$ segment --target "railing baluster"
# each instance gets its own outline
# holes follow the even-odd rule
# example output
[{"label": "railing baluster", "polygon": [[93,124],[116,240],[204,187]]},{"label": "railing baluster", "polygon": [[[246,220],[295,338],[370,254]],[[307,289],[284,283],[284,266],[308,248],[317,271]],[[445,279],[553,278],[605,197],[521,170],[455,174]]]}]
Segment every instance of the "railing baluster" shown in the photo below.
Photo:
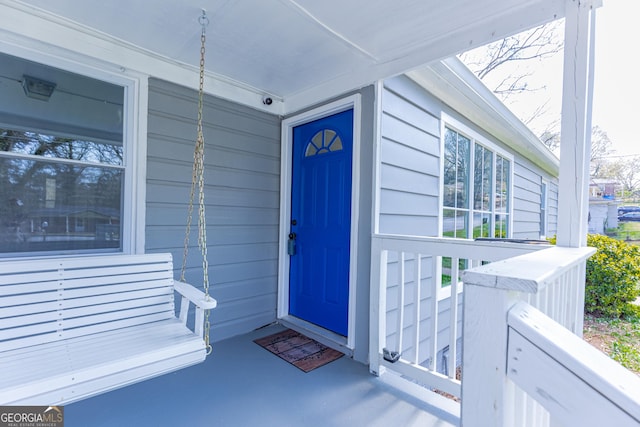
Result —
[{"label": "railing baluster", "polygon": [[430,349],[429,354],[431,358],[430,370],[437,371],[437,360],[438,346],[437,342],[438,326],[438,284],[440,281],[436,280],[432,280],[432,284],[430,300],[431,304],[430,305],[431,318],[430,327]]},{"label": "railing baluster", "polygon": [[397,324],[397,339],[398,353],[402,355],[403,349],[404,318],[405,296],[405,253],[398,251],[398,301]]},{"label": "railing baluster", "polygon": [[421,305],[421,254],[415,252],[414,275],[414,319],[413,319],[415,327],[414,332],[415,353],[414,362],[416,364],[420,364],[419,354],[420,352],[420,335]]},{"label": "railing baluster", "polygon": [[[488,263],[538,251],[543,248],[530,245],[499,242],[487,242],[458,239],[388,235],[378,235],[373,236],[371,276],[372,281],[378,281],[379,286],[372,287],[371,302],[370,369],[376,375],[383,375],[386,370],[394,371],[415,381],[460,397],[461,393],[460,381],[455,379],[457,361],[460,351],[457,340],[461,332],[458,322],[461,317],[461,289],[457,279],[460,274],[460,259],[469,260],[466,266],[480,266],[483,262],[477,259],[479,252]],[[451,287],[442,289],[442,257],[450,258],[452,262],[451,270],[452,282]],[[436,372],[439,366],[438,352],[448,345],[449,362],[446,377]],[[439,305],[443,300],[452,309],[440,319],[439,312],[444,306]],[[429,275],[423,279],[423,265],[429,265]],[[411,301],[415,304],[413,312],[406,312]],[[406,269],[411,260],[415,262],[411,271]],[[395,360],[395,350],[400,354],[399,360]],[[408,289],[409,283],[415,285],[415,289]],[[438,332],[444,334],[438,341]],[[398,271],[394,272],[390,269],[397,267]],[[397,301],[397,306],[388,304]],[[429,359],[432,365],[425,364]]]},{"label": "railing baluster", "polygon": [[451,279],[450,317],[449,340],[449,362],[447,366],[449,371],[448,374],[449,378],[456,378],[457,359],[458,311],[458,293],[459,261],[454,262],[452,258]]}]

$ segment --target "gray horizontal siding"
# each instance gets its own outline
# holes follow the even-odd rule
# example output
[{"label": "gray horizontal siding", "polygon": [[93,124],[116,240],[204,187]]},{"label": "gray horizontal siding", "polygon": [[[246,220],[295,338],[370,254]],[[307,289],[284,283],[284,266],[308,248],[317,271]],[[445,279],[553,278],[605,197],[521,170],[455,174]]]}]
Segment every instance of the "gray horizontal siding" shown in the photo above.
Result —
[{"label": "gray horizontal siding", "polygon": [[379,227],[380,233],[391,233],[436,236],[439,211],[438,197],[439,193],[440,142],[439,103],[404,76],[386,81],[382,95],[381,137],[380,156],[380,206]]},{"label": "gray horizontal siding", "polygon": [[558,214],[558,185],[557,181],[553,181],[548,183],[547,190],[548,195],[547,220],[547,227],[548,229],[547,236],[550,237],[557,234]]},{"label": "gray horizontal siding", "polygon": [[[205,167],[205,190],[210,292],[218,301],[218,306],[212,313],[212,340],[218,340],[250,330],[275,320],[276,315],[280,150],[280,121],[278,117],[206,95],[204,105]],[[148,149],[147,156],[146,252],[172,252],[176,269],[181,265],[196,134],[197,92],[176,85],[152,79],[149,86]],[[187,281],[202,288],[202,262],[197,245],[197,219],[194,215],[185,277]]]},{"label": "gray horizontal siding", "polygon": [[529,238],[537,239],[540,235],[540,219],[541,187],[541,179],[540,175],[535,173],[524,165],[516,157],[513,177],[514,181],[513,190],[513,226],[512,237],[524,239]]}]

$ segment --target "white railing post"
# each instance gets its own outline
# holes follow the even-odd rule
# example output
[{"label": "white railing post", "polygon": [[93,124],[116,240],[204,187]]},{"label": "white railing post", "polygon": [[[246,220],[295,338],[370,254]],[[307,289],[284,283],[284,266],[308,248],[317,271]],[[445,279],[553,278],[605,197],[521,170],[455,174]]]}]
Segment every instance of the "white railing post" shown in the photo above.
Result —
[{"label": "white railing post", "polygon": [[505,327],[508,311],[518,301],[513,292],[465,283],[464,299],[462,397],[461,417],[464,427],[509,427],[505,422],[510,415],[506,412],[513,408],[513,403],[509,400],[513,393],[510,389],[514,386],[506,377],[507,327]]},{"label": "white railing post", "polygon": [[388,252],[382,249],[382,239],[372,239],[372,247],[370,285],[370,332],[369,355],[369,368],[372,373],[376,375],[382,375],[384,367],[380,364],[380,356],[384,343],[384,339],[386,335],[386,324],[385,320],[386,304],[386,287],[387,273],[387,264]]},{"label": "white railing post", "polygon": [[584,271],[586,260],[596,251],[591,248],[570,248],[552,247],[545,250],[500,261],[468,270],[463,273],[465,303],[464,308],[462,394],[461,421],[464,427],[488,426],[507,427],[549,426],[548,412],[516,386],[507,376],[508,334],[507,320],[509,311],[519,301],[528,300],[533,304],[539,305],[546,315],[556,318],[568,329],[575,328],[582,313],[577,313],[572,300],[580,293],[576,290],[584,285],[577,281],[585,279],[582,274],[575,274],[579,270]]},{"label": "white railing post", "polygon": [[573,334],[561,325],[527,303],[520,302],[510,310],[508,317],[508,352],[507,375],[521,389],[534,398],[551,414],[552,425],[590,427],[611,426],[640,426],[640,379],[607,356]]}]

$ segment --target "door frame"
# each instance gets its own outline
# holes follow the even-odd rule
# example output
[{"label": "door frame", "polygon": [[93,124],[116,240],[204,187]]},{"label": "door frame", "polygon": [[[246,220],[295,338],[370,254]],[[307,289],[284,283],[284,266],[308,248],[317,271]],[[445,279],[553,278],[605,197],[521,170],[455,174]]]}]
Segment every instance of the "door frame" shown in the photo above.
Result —
[{"label": "door frame", "polygon": [[[313,332],[350,349],[354,349],[355,334],[357,267],[357,254],[359,207],[360,160],[361,94],[355,94],[301,113],[283,120],[281,128],[280,212],[279,219],[278,282],[277,318],[304,329],[309,329]],[[290,231],[291,211],[292,156],[293,148],[293,128],[300,125],[353,108],[353,138],[352,171],[351,214],[349,281],[348,324],[347,340],[332,332],[295,318],[289,315],[289,278],[290,258],[287,251],[287,237]]]}]

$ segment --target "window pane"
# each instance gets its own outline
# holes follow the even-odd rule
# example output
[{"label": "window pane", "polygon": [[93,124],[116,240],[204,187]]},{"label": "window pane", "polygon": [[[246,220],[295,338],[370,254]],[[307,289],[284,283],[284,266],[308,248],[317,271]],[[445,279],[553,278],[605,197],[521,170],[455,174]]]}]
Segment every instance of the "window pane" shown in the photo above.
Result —
[{"label": "window pane", "polygon": [[474,212],[473,216],[474,220],[473,238],[484,237],[491,237],[491,213],[482,213]]},{"label": "window pane", "polygon": [[474,209],[486,211],[490,211],[492,188],[493,152],[480,145],[475,145],[474,166]]},{"label": "window pane", "polygon": [[457,166],[456,164],[457,171],[457,200],[456,207],[468,209],[469,207],[469,186],[470,148],[470,141],[469,139],[458,134],[457,157]]},{"label": "window pane", "polygon": [[496,219],[494,235],[493,237],[498,238],[506,238],[509,236],[508,231],[508,215],[500,214],[502,215],[496,215]]},{"label": "window pane", "polygon": [[91,252],[121,251],[122,220],[129,218],[123,214],[125,167],[124,127],[125,119],[124,87],[42,64],[0,53],[4,79],[0,87],[0,201],[0,253],[4,256],[20,256]]},{"label": "window pane", "polygon": [[124,171],[119,168],[109,168],[0,157],[0,178],[4,184],[0,188],[0,253],[53,251],[62,252],[71,250],[121,248],[121,197]]},{"label": "window pane", "polygon": [[0,129],[0,151],[52,158],[75,160],[86,162],[119,165],[123,165],[123,145],[117,145],[77,139],[60,137],[31,132],[27,132],[4,129]]},{"label": "window pane", "polygon": [[509,212],[509,192],[510,162],[502,157],[497,155],[496,174],[496,197],[495,206],[497,212]]},{"label": "window pane", "polygon": [[443,179],[444,183],[443,194],[443,205],[447,207],[455,207],[456,203],[456,176],[457,154],[457,133],[447,128],[445,132],[444,155],[444,172]]},{"label": "window pane", "polygon": [[444,172],[443,205],[447,207],[452,207],[465,209],[469,209],[469,184],[470,140],[454,131],[447,128],[445,132],[444,163]]},{"label": "window pane", "polygon": [[464,211],[459,211],[448,209],[443,209],[443,236],[448,237],[467,238],[468,236],[467,230],[468,218],[468,212]]}]

